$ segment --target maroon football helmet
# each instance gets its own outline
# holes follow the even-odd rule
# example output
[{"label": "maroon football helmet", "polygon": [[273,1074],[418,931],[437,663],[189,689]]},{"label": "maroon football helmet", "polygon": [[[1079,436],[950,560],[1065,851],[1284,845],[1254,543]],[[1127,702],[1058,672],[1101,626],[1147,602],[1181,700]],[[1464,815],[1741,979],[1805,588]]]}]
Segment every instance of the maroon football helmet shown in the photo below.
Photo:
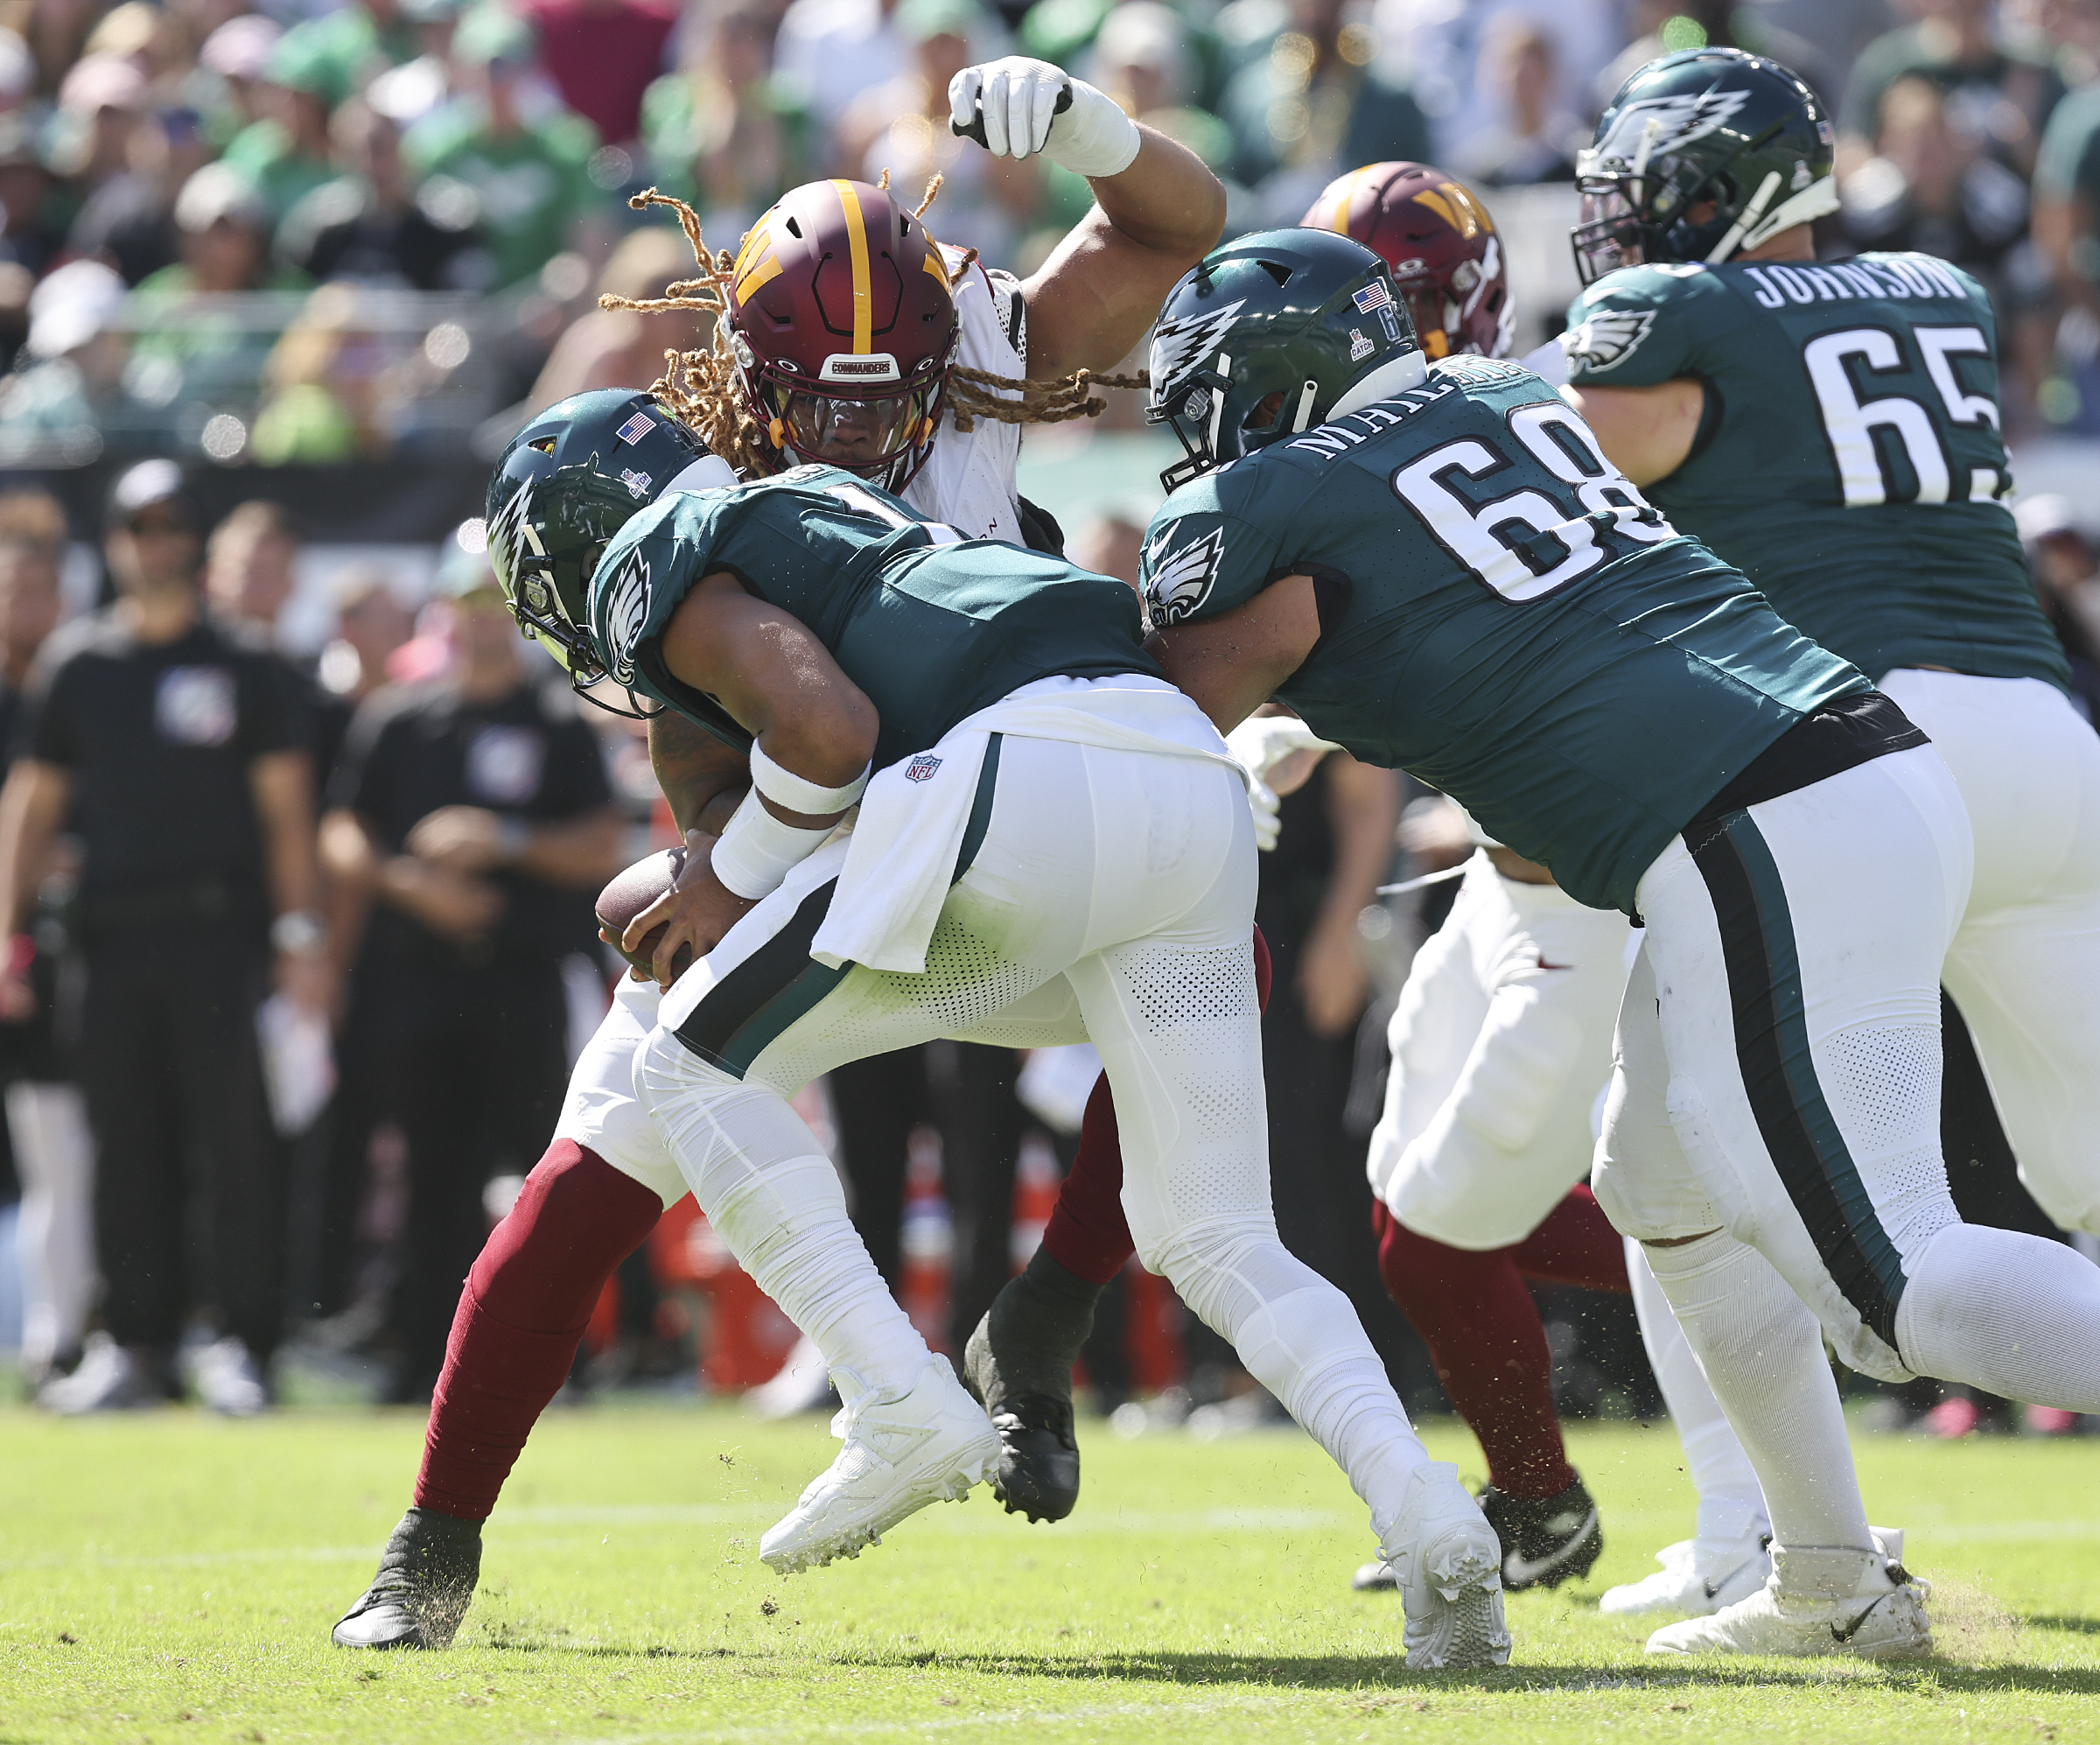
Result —
[{"label": "maroon football helmet", "polygon": [[1483,203],[1466,186],[1434,167],[1409,162],[1382,162],[1360,168],[1331,182],[1306,215],[1303,225],[1344,234],[1384,258],[1409,305],[1425,353],[1432,360],[1457,352],[1506,357],[1513,346],[1514,322],[1502,246]]},{"label": "maroon football helmet", "polygon": [[815,461],[850,470],[892,492],[903,490],[930,453],[960,331],[952,291],[936,245],[919,221],[872,184],[825,179],[793,188],[753,223],[737,255],[726,320],[749,408],[786,466]]}]

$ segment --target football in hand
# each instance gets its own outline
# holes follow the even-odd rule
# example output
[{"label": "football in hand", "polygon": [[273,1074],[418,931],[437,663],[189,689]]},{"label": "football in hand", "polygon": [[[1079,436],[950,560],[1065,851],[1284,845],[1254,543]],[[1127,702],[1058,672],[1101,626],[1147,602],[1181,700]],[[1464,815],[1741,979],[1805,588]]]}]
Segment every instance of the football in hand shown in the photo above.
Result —
[{"label": "football in hand", "polygon": [[[629,953],[619,943],[634,917],[671,890],[685,863],[686,850],[675,847],[648,856],[616,875],[600,892],[595,904],[596,916],[623,958],[646,972],[652,972],[654,954],[665,929],[661,924],[645,936],[636,951]],[[693,960],[690,947],[681,945],[674,961],[674,972],[681,975]]]}]

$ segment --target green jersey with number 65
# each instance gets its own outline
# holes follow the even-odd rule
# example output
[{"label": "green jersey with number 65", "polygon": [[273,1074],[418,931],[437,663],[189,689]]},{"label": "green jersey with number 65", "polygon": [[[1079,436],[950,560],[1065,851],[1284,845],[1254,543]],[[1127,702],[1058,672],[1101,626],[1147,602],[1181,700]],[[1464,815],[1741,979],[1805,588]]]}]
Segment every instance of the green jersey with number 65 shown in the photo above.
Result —
[{"label": "green jersey with number 65", "polygon": [[1705,416],[1689,459],[1648,494],[1676,524],[1747,573],[1786,619],[1877,679],[1893,669],[1931,664],[1995,677],[2034,677],[2066,686],[2068,668],[2035,598],[2006,501],[2012,480],[2000,436],[1994,316],[1977,281],[1944,262],[1917,253],[1871,253],[1837,262],[1653,265],[1622,268],[1597,281],[1572,306],[1562,343],[1572,386],[1631,389],[1689,376],[1706,386]]},{"label": "green jersey with number 65", "polygon": [[723,571],[808,628],[876,707],[880,722],[874,761],[878,769],[933,745],[955,724],[1023,685],[1044,677],[1159,674],[1143,648],[1140,604],[1127,585],[1079,570],[1062,559],[995,540],[965,540],[850,473],[813,465],[732,489],[670,493],[626,522],[598,559],[589,586],[590,634],[602,663],[616,681],[683,714],[735,747],[747,747],[752,739],[713,699],[681,683],[664,665],[660,640],[675,610],[705,576]]},{"label": "green jersey with number 65", "polygon": [[1202,620],[1229,611],[1292,573],[1313,578],[1320,611],[1320,640],[1278,693],[1318,732],[1373,765],[1404,767],[1452,795],[1497,839],[1545,865],[1579,901],[1633,912],[1637,882],[1664,846],[1765,748],[1811,711],[1869,687],[1860,673],[1785,624],[1740,574],[1674,529],[1603,456],[1589,430],[1543,380],[1519,366],[1469,356],[1441,360],[1419,388],[1270,445],[1182,487],[1158,510],[1147,536],[1141,582],[1156,623]]}]

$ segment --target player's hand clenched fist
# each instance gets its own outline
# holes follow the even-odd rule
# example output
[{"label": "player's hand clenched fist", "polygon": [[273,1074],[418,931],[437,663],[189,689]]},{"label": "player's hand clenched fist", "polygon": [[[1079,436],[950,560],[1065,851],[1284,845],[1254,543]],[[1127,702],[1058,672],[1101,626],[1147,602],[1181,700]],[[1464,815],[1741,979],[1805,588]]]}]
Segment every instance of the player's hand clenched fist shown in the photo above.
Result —
[{"label": "player's hand clenched fist", "polygon": [[[957,134],[971,131],[981,108],[984,143],[994,156],[1024,159],[1040,153],[1080,175],[1092,177],[1117,174],[1136,158],[1141,142],[1137,126],[1107,95],[1045,61],[1021,55],[964,68],[950,82],[951,123]],[[1060,110],[1059,100],[1069,92],[1070,103]]]}]

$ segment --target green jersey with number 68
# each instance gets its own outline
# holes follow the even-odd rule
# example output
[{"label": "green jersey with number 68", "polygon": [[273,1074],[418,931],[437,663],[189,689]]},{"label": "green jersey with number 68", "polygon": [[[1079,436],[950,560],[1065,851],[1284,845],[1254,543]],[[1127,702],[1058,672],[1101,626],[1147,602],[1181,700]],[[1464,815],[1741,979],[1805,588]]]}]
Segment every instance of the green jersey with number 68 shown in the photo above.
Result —
[{"label": "green jersey with number 68", "polygon": [[1944,262],[1917,253],[1870,253],[1838,262],[1662,264],[1622,268],[1597,281],[1572,305],[1562,344],[1573,386],[1639,387],[1690,376],[1706,385],[1706,413],[1689,459],[1647,490],[1659,508],[1753,578],[1786,619],[1877,679],[1894,668],[1935,665],[1993,677],[2034,677],[2066,686],[2068,668],[2037,605],[2006,500],[2012,480],[2000,436],[1994,320],[1986,296],[1972,278]]},{"label": "green jersey with number 68", "polygon": [[954,725],[1023,685],[1044,677],[1159,674],[1143,648],[1140,604],[1127,585],[1079,570],[1062,559],[995,540],[965,540],[848,472],[812,465],[735,488],[669,493],[625,522],[598,560],[589,587],[590,634],[602,663],[616,681],[685,715],[735,747],[747,747],[752,739],[713,699],[681,683],[663,664],[660,638],[677,606],[705,576],[726,571],[754,596],[790,613],[816,635],[878,711],[878,769],[933,745]]},{"label": "green jersey with number 68", "polygon": [[1493,837],[1544,865],[1581,902],[1633,912],[1637,882],[1667,843],[1762,751],[1810,711],[1869,687],[1858,671],[1786,625],[1740,573],[1674,529],[1603,457],[1588,429],[1543,380],[1521,367],[1470,356],[1441,360],[1419,388],[1259,450],[1176,490],[1153,519],[1141,580],[1156,623],[1201,620],[1234,609],[1286,575],[1312,577],[1321,613],[1320,641],[1277,694],[1320,732],[1370,764],[1406,768],[1457,799]]}]

